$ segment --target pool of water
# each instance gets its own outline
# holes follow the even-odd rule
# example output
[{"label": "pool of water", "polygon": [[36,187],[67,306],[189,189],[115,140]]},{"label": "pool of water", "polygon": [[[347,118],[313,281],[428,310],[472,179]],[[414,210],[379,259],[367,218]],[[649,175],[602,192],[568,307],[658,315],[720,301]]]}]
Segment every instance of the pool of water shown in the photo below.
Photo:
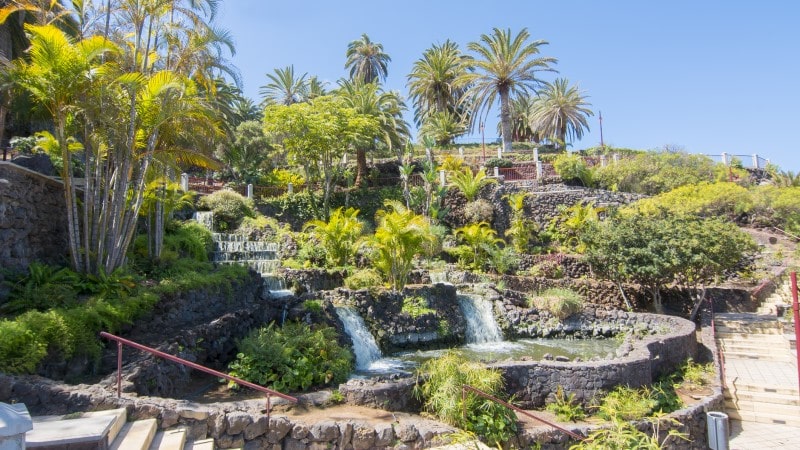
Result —
[{"label": "pool of water", "polygon": [[447,351],[452,350],[473,361],[486,363],[518,359],[542,360],[546,354],[566,357],[570,359],[580,358],[586,360],[598,356],[604,359],[609,353],[613,354],[621,344],[613,339],[523,339],[515,341],[507,341],[470,344],[458,348],[407,352],[400,353],[379,359],[371,363],[368,369],[362,369],[355,373],[355,377],[382,376],[396,373],[407,374],[412,372],[426,360],[442,356]]}]

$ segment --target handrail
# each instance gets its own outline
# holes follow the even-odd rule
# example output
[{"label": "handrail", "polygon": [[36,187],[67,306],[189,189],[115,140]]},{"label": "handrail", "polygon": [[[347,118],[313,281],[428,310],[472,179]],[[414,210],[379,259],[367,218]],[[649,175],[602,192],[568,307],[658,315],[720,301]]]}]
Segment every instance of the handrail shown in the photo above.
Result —
[{"label": "handrail", "polygon": [[118,399],[121,395],[121,380],[122,350],[123,344],[152,354],[159,357],[209,374],[264,393],[267,395],[267,405],[266,412],[269,416],[270,408],[270,396],[274,395],[292,402],[297,403],[298,399],[294,397],[229,375],[180,358],[114,335],[106,332],[101,331],[99,336],[111,340],[116,341],[118,346],[117,365],[117,389]]},{"label": "handrail", "polygon": [[710,306],[711,324],[711,328],[712,338],[715,342],[716,350],[720,367],[720,374],[721,382],[723,389],[726,387],[725,368],[724,348],[724,344],[716,344],[717,340],[716,336],[715,317],[715,313],[714,309],[713,298],[709,295],[708,300]]},{"label": "handrail", "polygon": [[[565,433],[582,442],[585,438],[582,436],[557,425],[544,419],[538,417],[522,409],[471,386],[466,384],[462,386],[462,405],[466,405],[466,392],[469,391],[495,402],[524,415]],[[461,412],[465,415],[466,411],[465,410]]]},{"label": "handrail", "polygon": [[796,241],[800,241],[800,237],[786,231],[780,228],[773,226],[772,229]]}]

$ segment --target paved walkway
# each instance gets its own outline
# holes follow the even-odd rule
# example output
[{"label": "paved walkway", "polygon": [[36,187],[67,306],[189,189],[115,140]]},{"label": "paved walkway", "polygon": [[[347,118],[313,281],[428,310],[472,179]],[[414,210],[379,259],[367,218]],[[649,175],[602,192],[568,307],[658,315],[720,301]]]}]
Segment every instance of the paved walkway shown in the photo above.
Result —
[{"label": "paved walkway", "polygon": [[757,450],[780,449],[800,449],[800,429],[792,426],[782,425],[765,424],[752,422],[743,422],[733,419],[730,423],[731,438],[729,442],[729,446],[730,450]]}]

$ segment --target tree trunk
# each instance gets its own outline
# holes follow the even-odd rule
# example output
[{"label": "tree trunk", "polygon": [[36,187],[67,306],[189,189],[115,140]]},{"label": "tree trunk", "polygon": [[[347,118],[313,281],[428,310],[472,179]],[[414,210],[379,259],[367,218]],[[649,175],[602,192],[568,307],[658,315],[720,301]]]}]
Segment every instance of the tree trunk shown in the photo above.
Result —
[{"label": "tree trunk", "polygon": [[366,149],[360,148],[356,148],[356,161],[357,165],[356,176],[354,185],[359,188],[363,187],[364,183],[366,180],[367,165],[366,154]]},{"label": "tree trunk", "polygon": [[512,136],[511,117],[509,93],[509,88],[505,86],[501,86],[498,88],[498,92],[500,99],[500,107],[501,128],[503,144],[503,151],[508,152],[512,150]]}]

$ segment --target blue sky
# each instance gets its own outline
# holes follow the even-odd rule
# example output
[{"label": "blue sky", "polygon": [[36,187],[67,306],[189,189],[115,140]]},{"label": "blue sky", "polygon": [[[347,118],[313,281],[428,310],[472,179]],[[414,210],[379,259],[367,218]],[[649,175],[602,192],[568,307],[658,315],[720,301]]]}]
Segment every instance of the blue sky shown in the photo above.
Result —
[{"label": "blue sky", "polygon": [[[533,39],[547,40],[541,55],[558,57],[558,74],[544,74],[545,79],[565,77],[585,91],[596,115],[590,119],[591,131],[573,145],[574,150],[594,146],[601,142],[597,113],[602,110],[605,144],[647,150],[674,144],[694,153],[758,154],[788,170],[800,170],[796,132],[800,122],[800,5],[795,0],[659,1],[583,1],[569,0],[439,1],[435,0],[309,1],[224,0],[216,23],[232,32],[238,52],[232,59],[243,75],[245,94],[259,101],[258,88],[266,83],[266,73],[293,63],[296,72],[315,75],[335,86],[335,81],[348,75],[344,68],[346,45],[365,33],[392,57],[385,87],[407,95],[406,77],[414,63],[430,45],[452,39],[462,48],[498,26],[516,32],[526,26]],[[494,130],[494,123],[490,122],[486,130]]]}]

